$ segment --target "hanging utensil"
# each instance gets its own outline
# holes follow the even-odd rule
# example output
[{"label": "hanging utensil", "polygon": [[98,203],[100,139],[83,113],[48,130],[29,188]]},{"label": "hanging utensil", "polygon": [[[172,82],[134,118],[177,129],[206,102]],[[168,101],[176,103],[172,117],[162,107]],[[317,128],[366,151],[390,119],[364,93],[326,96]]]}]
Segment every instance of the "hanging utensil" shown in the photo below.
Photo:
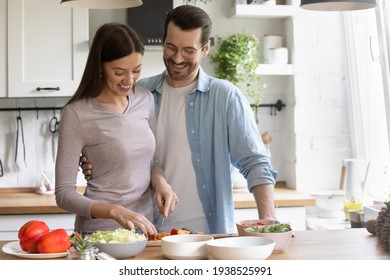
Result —
[{"label": "hanging utensil", "polygon": [[17,158],[19,142],[19,131],[21,134],[21,136],[23,148],[23,155],[25,166],[27,167],[26,161],[26,157],[25,144],[24,137],[23,124],[20,112],[20,110],[19,109],[19,113],[16,120],[17,120],[16,136],[16,140],[15,159],[15,163],[17,162]]},{"label": "hanging utensil", "polygon": [[53,109],[53,116],[50,120],[49,125],[49,130],[52,134],[52,140],[51,138],[52,146],[52,156],[53,162],[55,162],[56,154],[56,140],[58,133],[59,121],[55,113],[55,109]]},{"label": "hanging utensil", "polygon": [[0,160],[0,176],[1,178],[4,174],[3,167],[1,159]]}]

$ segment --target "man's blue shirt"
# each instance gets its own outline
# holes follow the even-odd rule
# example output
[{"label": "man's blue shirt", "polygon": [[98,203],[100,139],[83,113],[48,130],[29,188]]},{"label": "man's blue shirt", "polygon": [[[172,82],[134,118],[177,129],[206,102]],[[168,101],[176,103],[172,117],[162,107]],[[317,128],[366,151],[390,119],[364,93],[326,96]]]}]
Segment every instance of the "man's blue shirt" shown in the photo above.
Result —
[{"label": "man's blue shirt", "polygon": [[[234,219],[234,209],[232,187],[234,177],[232,165],[236,167],[247,180],[249,191],[256,185],[265,184],[275,184],[277,173],[271,166],[254,119],[253,113],[249,103],[245,97],[236,86],[229,82],[209,76],[200,68],[198,80],[195,90],[187,96],[185,108],[187,135],[192,156],[192,161],[195,172],[199,196],[208,222],[211,233],[230,233],[236,231]],[[162,85],[167,73],[165,71],[159,75],[142,79],[136,84],[146,88],[154,94],[156,114],[158,116],[162,95]]]}]

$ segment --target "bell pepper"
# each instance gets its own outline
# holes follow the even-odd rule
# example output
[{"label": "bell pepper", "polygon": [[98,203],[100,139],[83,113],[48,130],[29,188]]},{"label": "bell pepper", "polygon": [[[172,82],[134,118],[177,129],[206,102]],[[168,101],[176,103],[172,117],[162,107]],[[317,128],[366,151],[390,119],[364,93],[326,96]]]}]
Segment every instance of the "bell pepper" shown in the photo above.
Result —
[{"label": "bell pepper", "polygon": [[70,237],[67,233],[65,229],[60,228],[47,233],[40,237],[38,241],[37,246],[39,253],[55,253],[66,252],[72,245],[70,241]]},{"label": "bell pepper", "polygon": [[171,235],[180,235],[189,234],[192,232],[189,230],[182,229],[172,228],[170,234]]},{"label": "bell pepper", "polygon": [[40,237],[49,232],[49,228],[45,222],[37,220],[31,220],[23,225],[19,230],[18,235],[20,245],[21,249],[27,252],[36,253],[38,252],[37,244]]}]

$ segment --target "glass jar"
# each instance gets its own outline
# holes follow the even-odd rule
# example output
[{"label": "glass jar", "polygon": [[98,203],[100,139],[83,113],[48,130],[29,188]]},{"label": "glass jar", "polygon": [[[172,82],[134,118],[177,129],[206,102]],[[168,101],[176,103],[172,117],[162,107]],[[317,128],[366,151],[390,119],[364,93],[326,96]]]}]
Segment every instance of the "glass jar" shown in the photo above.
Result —
[{"label": "glass jar", "polygon": [[72,247],[67,251],[66,260],[94,260],[98,259],[96,258],[98,250],[96,247],[92,247],[88,249],[82,250],[77,250],[73,247]]}]

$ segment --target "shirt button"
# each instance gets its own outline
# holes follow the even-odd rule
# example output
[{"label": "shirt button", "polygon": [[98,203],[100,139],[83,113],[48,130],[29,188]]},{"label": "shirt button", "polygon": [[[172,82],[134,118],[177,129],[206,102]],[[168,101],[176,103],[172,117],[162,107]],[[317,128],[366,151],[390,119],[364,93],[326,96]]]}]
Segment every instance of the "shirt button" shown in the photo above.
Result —
[{"label": "shirt button", "polygon": [[193,130],[190,132],[193,134],[196,132]]},{"label": "shirt button", "polygon": [[206,189],[206,186],[204,185],[201,187],[204,189]]},{"label": "shirt button", "polygon": [[190,102],[190,106],[193,106],[193,102]]}]

